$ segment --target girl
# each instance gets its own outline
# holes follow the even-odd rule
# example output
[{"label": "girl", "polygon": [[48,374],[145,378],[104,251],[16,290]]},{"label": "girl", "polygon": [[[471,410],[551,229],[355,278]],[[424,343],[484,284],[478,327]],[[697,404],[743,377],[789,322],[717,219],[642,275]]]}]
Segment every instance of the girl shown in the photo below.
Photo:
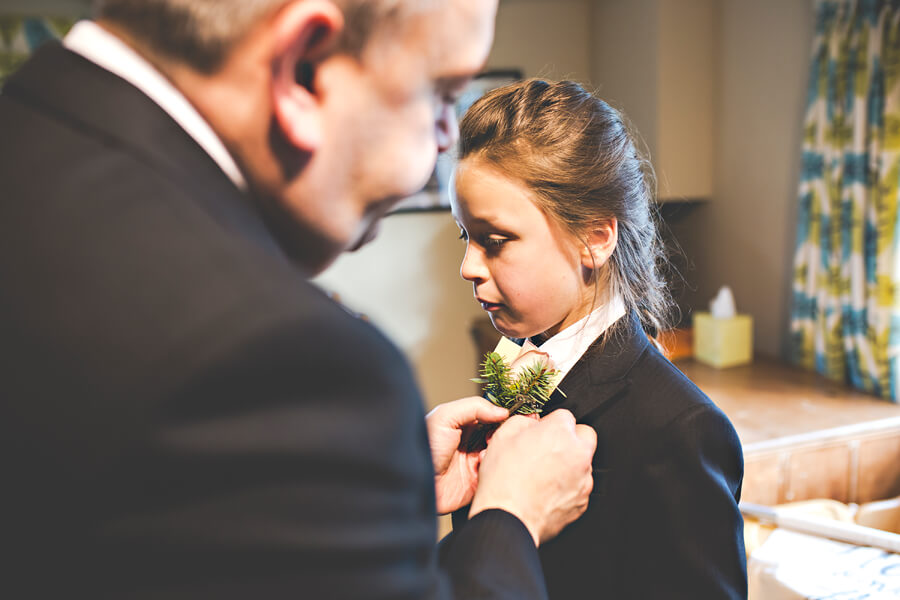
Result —
[{"label": "girl", "polygon": [[651,167],[640,157],[619,113],[574,83],[528,80],[491,91],[470,107],[461,124],[460,157],[451,207],[467,246],[460,276],[473,283],[475,297],[502,335],[537,344],[564,377],[543,414],[562,407],[573,411],[578,421],[596,428],[599,443],[593,462],[594,487],[586,514],[539,549],[550,598],[718,599],[746,597],[746,569],[739,501],[743,467],[740,442],[728,418],[662,354],[647,337],[662,329],[670,301],[657,266],[663,254],[652,217]]}]

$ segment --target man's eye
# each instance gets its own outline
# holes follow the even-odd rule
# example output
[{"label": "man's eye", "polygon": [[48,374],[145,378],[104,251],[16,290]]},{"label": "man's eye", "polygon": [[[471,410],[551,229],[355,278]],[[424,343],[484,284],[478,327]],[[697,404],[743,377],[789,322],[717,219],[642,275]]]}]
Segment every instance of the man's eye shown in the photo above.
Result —
[{"label": "man's eye", "polygon": [[447,105],[454,106],[458,103],[465,90],[466,84],[464,83],[457,83],[443,90],[440,94],[441,101]]}]

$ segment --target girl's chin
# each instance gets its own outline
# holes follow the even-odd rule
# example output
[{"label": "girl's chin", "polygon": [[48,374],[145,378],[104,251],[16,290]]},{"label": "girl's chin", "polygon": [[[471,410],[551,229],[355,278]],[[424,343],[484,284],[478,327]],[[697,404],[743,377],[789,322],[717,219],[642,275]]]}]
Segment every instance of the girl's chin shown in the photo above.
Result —
[{"label": "girl's chin", "polygon": [[535,330],[521,323],[510,323],[501,316],[494,313],[489,313],[492,324],[497,331],[507,338],[522,339],[534,336],[543,332]]}]

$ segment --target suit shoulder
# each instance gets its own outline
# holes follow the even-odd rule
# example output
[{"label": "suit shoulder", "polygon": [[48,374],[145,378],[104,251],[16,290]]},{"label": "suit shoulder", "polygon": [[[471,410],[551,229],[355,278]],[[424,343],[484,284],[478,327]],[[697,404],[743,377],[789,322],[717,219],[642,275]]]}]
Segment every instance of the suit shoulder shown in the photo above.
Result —
[{"label": "suit shoulder", "polygon": [[737,436],[729,419],[719,407],[692,381],[654,347],[649,346],[629,373],[629,398],[632,403],[641,407],[640,412],[645,415],[644,426],[660,432],[671,427],[678,428],[690,422],[707,422],[713,428],[729,432],[729,436],[737,440]]},{"label": "suit shoulder", "polygon": [[630,371],[629,378],[632,388],[637,392],[651,393],[657,395],[664,393],[671,398],[670,403],[687,406],[698,404],[711,404],[711,401],[704,392],[657,349],[650,344]]}]

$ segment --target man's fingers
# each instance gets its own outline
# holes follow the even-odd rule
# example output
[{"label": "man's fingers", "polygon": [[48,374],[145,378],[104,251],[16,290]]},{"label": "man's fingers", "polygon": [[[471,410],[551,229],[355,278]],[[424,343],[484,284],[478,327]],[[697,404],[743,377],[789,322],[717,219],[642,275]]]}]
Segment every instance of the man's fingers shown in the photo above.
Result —
[{"label": "man's fingers", "polygon": [[573,429],[576,423],[574,416],[568,409],[557,409],[541,419],[542,421],[550,424],[554,424],[568,428]]},{"label": "man's fingers", "polygon": [[591,427],[587,425],[575,425],[575,432],[579,439],[588,446],[589,446],[591,454],[595,451],[597,443],[597,435],[595,430]]},{"label": "man's fingers", "polygon": [[448,414],[455,426],[471,425],[478,423],[499,423],[509,417],[509,412],[504,408],[490,402],[479,396],[470,396],[445,404]]},{"label": "man's fingers", "polygon": [[589,496],[592,491],[594,486],[594,481],[592,473],[591,475],[585,478],[583,485],[582,492],[584,496],[583,510],[586,509],[589,501]]},{"label": "man's fingers", "polygon": [[508,415],[507,410],[493,404],[484,398],[474,396],[457,400],[440,405],[430,412],[427,419],[438,418],[443,425],[452,428],[457,428],[478,423],[496,423],[505,420]]},{"label": "man's fingers", "polygon": [[461,399],[465,401],[472,401],[475,406],[475,418],[480,423],[498,423],[502,422],[508,418],[509,414],[508,410],[502,407],[498,406],[483,398],[479,397]]},{"label": "man's fingers", "polygon": [[508,437],[514,435],[523,430],[540,423],[540,419],[535,419],[522,415],[513,415],[506,420],[494,434],[494,436],[501,436]]}]

